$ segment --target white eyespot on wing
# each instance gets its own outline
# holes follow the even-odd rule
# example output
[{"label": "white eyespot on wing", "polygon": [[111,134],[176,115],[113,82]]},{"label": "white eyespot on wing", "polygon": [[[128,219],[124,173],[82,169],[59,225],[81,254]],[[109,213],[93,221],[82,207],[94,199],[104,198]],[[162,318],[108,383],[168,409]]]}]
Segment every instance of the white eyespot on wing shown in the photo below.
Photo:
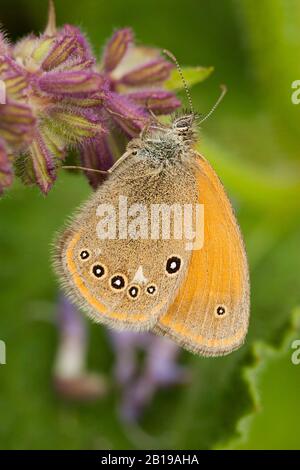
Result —
[{"label": "white eyespot on wing", "polygon": [[136,272],[132,281],[133,282],[141,284],[146,284],[148,283],[148,279],[144,276],[143,269],[142,265],[140,265]]}]

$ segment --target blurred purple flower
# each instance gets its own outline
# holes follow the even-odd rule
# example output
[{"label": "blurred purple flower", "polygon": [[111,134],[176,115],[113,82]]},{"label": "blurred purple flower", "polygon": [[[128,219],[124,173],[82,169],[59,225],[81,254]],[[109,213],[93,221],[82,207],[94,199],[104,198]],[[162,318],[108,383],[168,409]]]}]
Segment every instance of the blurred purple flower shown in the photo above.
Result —
[{"label": "blurred purple flower", "polygon": [[[180,347],[167,338],[158,337],[151,333],[120,332],[110,329],[109,333],[115,356],[115,361],[113,373],[116,383],[120,386],[121,396],[121,401],[119,406],[120,418],[125,421],[131,422],[136,421],[140,418],[145,410],[151,403],[155,395],[160,388],[177,385],[183,385],[188,383],[190,379],[190,373],[188,369],[178,364],[178,357],[180,353]],[[91,373],[86,370],[87,340],[85,321],[78,309],[67,299],[62,295],[59,300],[58,307],[58,324],[60,336],[59,345],[54,366],[54,386],[59,394],[68,398],[80,400],[88,400],[102,397],[107,391],[107,383],[100,374]],[[137,358],[139,351],[143,351],[146,354],[142,368]]]},{"label": "blurred purple flower", "polygon": [[104,396],[107,391],[107,386],[106,381],[102,375],[86,371],[87,335],[85,323],[81,313],[63,296],[61,296],[58,305],[58,323],[60,335],[59,347],[56,356],[54,367],[54,386],[57,392],[64,397],[75,400],[93,400]]},{"label": "blurred purple flower", "polygon": [[[150,332],[141,333],[131,332],[120,332],[111,330],[110,334],[116,355],[115,369],[114,374],[117,382],[121,388],[122,397],[120,407],[120,415],[122,419],[129,422],[136,421],[140,418],[146,407],[148,407],[159,389],[170,386],[187,384],[190,380],[190,373],[187,368],[178,364],[178,357],[180,353],[180,349],[178,345],[169,339],[162,337],[158,337]],[[138,350],[145,351],[145,358],[142,370],[138,363]]]}]

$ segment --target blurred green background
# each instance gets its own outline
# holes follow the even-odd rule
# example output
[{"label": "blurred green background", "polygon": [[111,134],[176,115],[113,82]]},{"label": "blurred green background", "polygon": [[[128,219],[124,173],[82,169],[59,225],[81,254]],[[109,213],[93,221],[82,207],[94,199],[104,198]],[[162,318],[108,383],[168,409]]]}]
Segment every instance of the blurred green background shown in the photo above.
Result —
[{"label": "blurred green background", "polygon": [[[219,94],[219,84],[226,83],[228,94],[214,115],[203,126],[199,147],[219,173],[234,203],[245,238],[251,270],[252,300],[250,332],[244,347],[226,358],[204,359],[184,353],[181,360],[192,369],[193,377],[190,386],[160,392],[145,415],[139,435],[121,423],[116,412],[118,391],[111,393],[101,401],[88,404],[69,403],[58,398],[52,390],[51,375],[57,342],[57,332],[51,321],[55,311],[57,285],[50,263],[50,245],[54,234],[62,225],[66,217],[91,192],[83,176],[62,174],[54,188],[46,198],[35,188],[25,188],[16,183],[0,202],[0,292],[1,298],[0,337],[7,345],[7,364],[0,366],[0,447],[4,449],[26,448],[89,449],[161,448],[198,449],[215,448],[300,449],[299,420],[300,367],[291,363],[291,339],[282,343],[282,336],[300,337],[299,331],[288,326],[293,311],[300,303],[300,156],[299,148],[300,107],[291,103],[291,83],[300,78],[300,0],[215,0],[208,2],[204,0],[158,0],[148,1],[56,0],[58,24],[71,23],[80,26],[88,35],[98,55],[114,28],[128,26],[133,27],[138,41],[171,50],[182,65],[214,65],[215,71],[206,81],[192,89],[193,103],[199,112],[207,112]],[[40,32],[45,26],[48,2],[39,0],[1,0],[0,22],[13,40],[31,31]],[[89,367],[111,376],[113,356],[104,328],[90,324]]]}]

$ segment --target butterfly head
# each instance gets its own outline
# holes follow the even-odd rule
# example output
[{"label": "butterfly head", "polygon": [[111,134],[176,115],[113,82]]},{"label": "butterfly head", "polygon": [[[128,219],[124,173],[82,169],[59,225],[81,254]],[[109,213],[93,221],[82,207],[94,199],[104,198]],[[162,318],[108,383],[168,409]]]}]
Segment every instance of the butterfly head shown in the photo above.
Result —
[{"label": "butterfly head", "polygon": [[195,114],[187,114],[175,118],[170,125],[166,125],[155,123],[151,124],[141,132],[139,138],[132,140],[127,147],[130,149],[134,148],[141,157],[145,158],[149,157],[154,160],[163,161],[175,160],[197,140],[197,135],[196,118]]},{"label": "butterfly head", "polygon": [[197,138],[197,129],[196,116],[193,112],[189,114],[186,114],[175,118],[172,124],[172,130],[175,135],[183,142],[187,142],[191,144],[195,142]]}]

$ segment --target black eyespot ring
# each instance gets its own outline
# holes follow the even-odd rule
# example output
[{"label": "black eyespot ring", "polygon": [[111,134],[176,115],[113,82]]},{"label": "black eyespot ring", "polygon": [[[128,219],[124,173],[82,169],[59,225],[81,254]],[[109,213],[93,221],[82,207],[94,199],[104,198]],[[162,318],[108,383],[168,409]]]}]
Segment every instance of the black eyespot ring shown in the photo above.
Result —
[{"label": "black eyespot ring", "polygon": [[92,273],[95,277],[100,279],[101,278],[105,277],[106,273],[106,269],[104,265],[98,263],[94,265],[93,265],[92,269]]},{"label": "black eyespot ring", "polygon": [[90,253],[86,250],[83,250],[80,252],[80,256],[81,260],[85,260],[89,258],[90,257]]},{"label": "black eyespot ring", "polygon": [[166,271],[168,275],[173,275],[177,273],[180,269],[182,264],[182,261],[180,257],[176,255],[172,255],[174,256],[169,257],[166,264]]},{"label": "black eyespot ring", "polygon": [[219,305],[216,309],[216,315],[217,317],[221,317],[225,315],[226,315],[227,311],[225,307],[223,305]]},{"label": "black eyespot ring", "polygon": [[115,290],[122,290],[126,287],[127,283],[127,278],[122,274],[117,273],[110,278],[110,287]]},{"label": "black eyespot ring", "polygon": [[140,287],[137,285],[133,285],[129,287],[127,293],[131,300],[132,299],[137,299],[140,293]]},{"label": "black eyespot ring", "polygon": [[154,284],[149,284],[146,288],[146,293],[151,296],[156,294],[157,290],[157,286]]},{"label": "black eyespot ring", "polygon": [[134,156],[138,154],[138,151],[137,150],[133,150],[132,153],[133,157]]}]

